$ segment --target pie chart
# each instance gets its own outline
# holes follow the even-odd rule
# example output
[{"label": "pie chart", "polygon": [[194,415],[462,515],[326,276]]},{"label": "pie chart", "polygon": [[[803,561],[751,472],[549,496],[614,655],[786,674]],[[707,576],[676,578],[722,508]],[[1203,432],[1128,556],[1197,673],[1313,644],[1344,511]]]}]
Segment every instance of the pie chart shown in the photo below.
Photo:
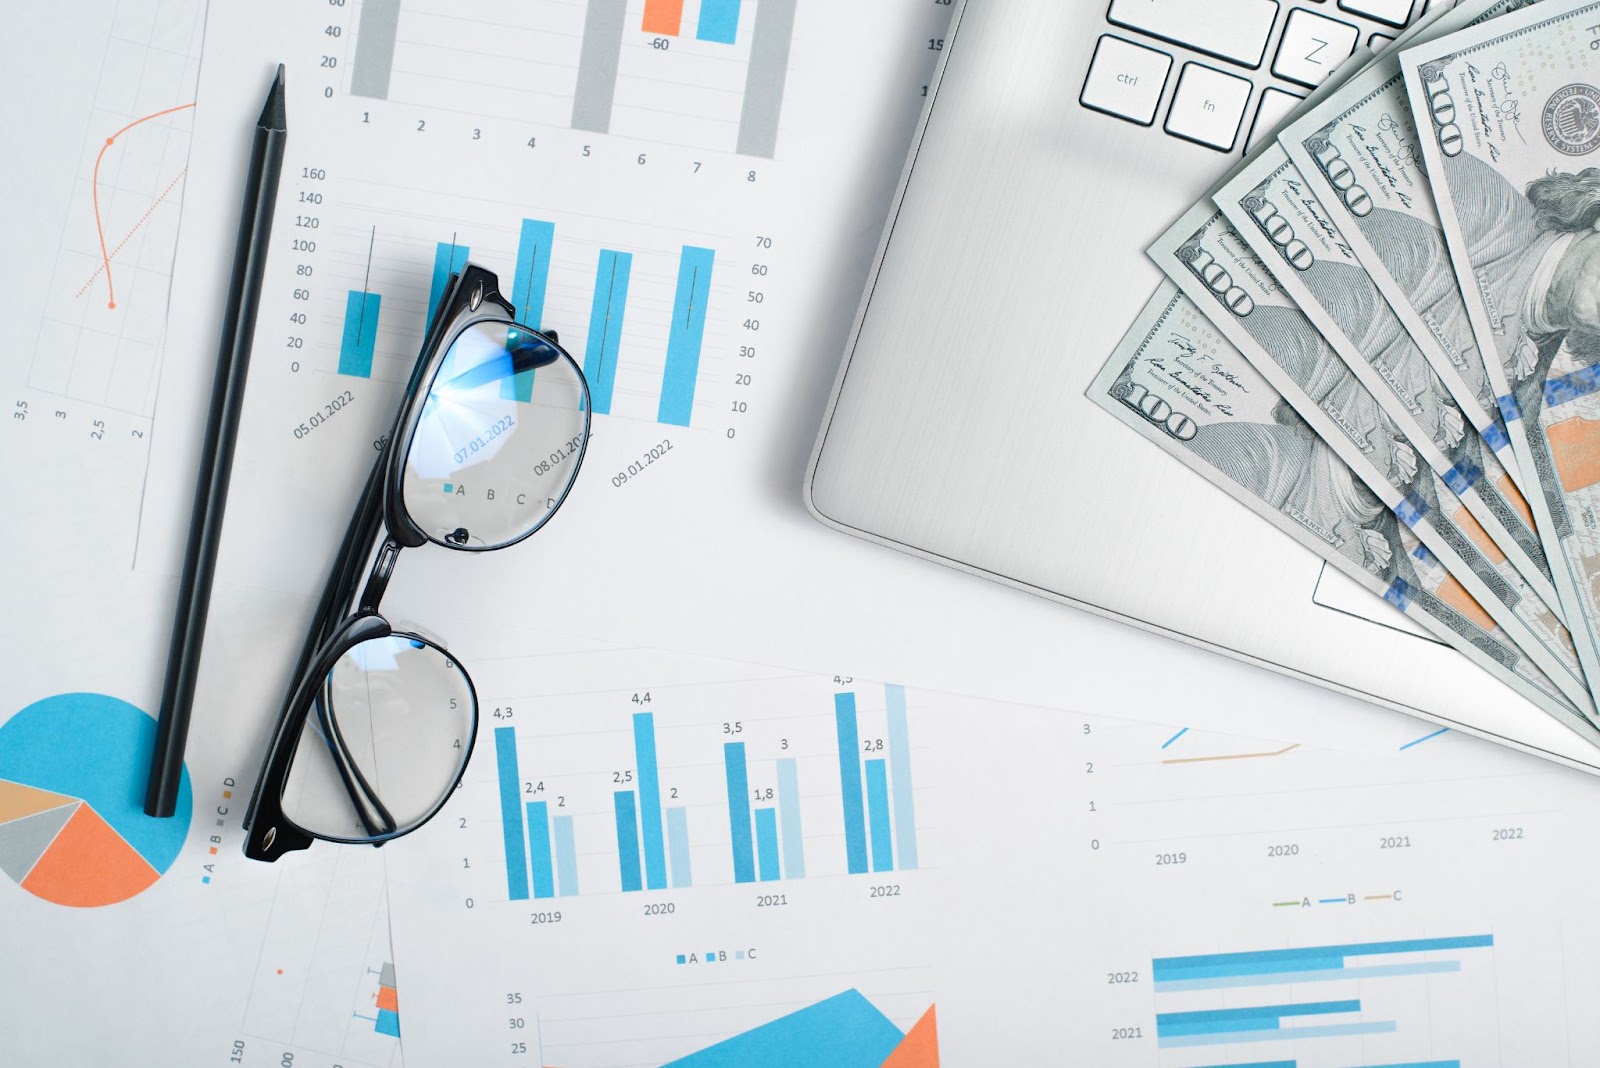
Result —
[{"label": "pie chart", "polygon": [[102,694],[76,693],[47,697],[24,708],[0,726],[0,870],[33,896],[64,906],[101,907],[131,898],[153,885],[178,857],[192,817],[192,792],[186,767],[183,772],[175,816],[161,820],[144,815],[142,805],[157,722],[133,704]]}]

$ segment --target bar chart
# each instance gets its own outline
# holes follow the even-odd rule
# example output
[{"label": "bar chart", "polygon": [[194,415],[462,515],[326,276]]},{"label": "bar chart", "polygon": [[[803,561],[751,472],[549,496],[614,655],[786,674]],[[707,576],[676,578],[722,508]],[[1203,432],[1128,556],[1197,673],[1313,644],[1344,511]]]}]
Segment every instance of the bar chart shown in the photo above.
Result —
[{"label": "bar chart", "polygon": [[[570,288],[573,280],[562,275],[572,271],[593,272],[590,278],[576,284],[590,288],[587,330],[557,330],[564,344],[580,363],[590,384],[592,409],[596,415],[610,415],[617,392],[618,368],[624,360],[624,337],[630,326],[639,328],[640,343],[656,346],[656,351],[623,378],[634,381],[656,368],[654,419],[665,426],[693,426],[717,255],[711,248],[683,244],[678,252],[670,309],[663,319],[656,300],[629,319],[629,288],[635,253],[600,247],[590,268],[586,252],[576,264],[564,255],[557,281]],[[557,245],[557,224],[548,220],[527,218],[520,220],[508,295],[521,321],[543,329],[558,328],[545,315]],[[371,289],[371,246],[360,288],[344,291],[336,373],[360,379],[373,377],[380,323],[386,324],[384,295]],[[460,272],[473,256],[473,246],[460,234],[434,244],[426,304],[430,320],[453,274]],[[505,384],[507,399],[531,401],[533,372],[527,370]],[[374,228],[371,245],[378,239]]]},{"label": "bar chart", "polygon": [[673,143],[724,150],[756,158],[775,157],[798,0],[700,0],[692,25],[686,24],[684,0],[647,0],[641,13],[626,0],[591,0],[580,6],[538,1],[484,22],[453,10],[441,0],[367,0],[353,13],[346,93],[366,106],[380,102],[481,113],[586,132],[660,139],[665,132]]},{"label": "bar chart", "polygon": [[[577,778],[535,754],[547,749],[513,726],[494,726],[495,779],[507,898],[513,901],[795,881],[829,875],[852,876],[917,870],[919,864],[911,729],[904,686],[884,684],[871,730],[863,731],[856,690],[832,693],[832,717],[813,705],[810,745],[789,734],[773,739],[747,719],[721,720],[716,733],[741,740],[714,740],[705,725],[658,719],[658,710],[629,711],[625,730],[607,731],[610,772]],[[668,733],[673,757],[665,760]]]},{"label": "bar chart", "polygon": [[[1303,1052],[1316,1047],[1306,1043],[1390,1036],[1403,1040],[1405,1009],[1417,1003],[1391,996],[1385,984],[1403,983],[1407,977],[1431,977],[1461,973],[1465,959],[1480,967],[1489,964],[1481,952],[1495,946],[1492,934],[1479,934],[1247,951],[1153,959],[1150,976],[1158,1001],[1154,1032],[1159,1049],[1294,1043],[1293,1050]],[[1230,998],[1226,991],[1293,986],[1297,995],[1311,984],[1317,994],[1303,1000],[1281,1000],[1267,994],[1243,992],[1232,995],[1233,1005],[1166,1011],[1163,1003],[1186,992],[1203,991],[1212,999]],[[1407,1068],[1440,1068],[1456,1061],[1406,1061]],[[1320,1065],[1345,1055],[1343,1046],[1317,1058]],[[1446,991],[1438,990],[1423,998],[1422,1007]],[[1285,1065],[1297,1062],[1267,1060],[1252,1064]]]}]

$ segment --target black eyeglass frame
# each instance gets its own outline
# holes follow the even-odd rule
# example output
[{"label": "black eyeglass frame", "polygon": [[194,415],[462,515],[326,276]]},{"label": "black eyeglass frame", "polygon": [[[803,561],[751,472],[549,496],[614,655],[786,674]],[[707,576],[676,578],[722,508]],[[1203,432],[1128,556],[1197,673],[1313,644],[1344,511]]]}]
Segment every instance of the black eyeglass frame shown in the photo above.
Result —
[{"label": "black eyeglass frame", "polygon": [[[329,574],[245,814],[245,856],[270,863],[288,852],[307,849],[315,840],[379,846],[425,824],[442,810],[470,763],[478,719],[477,695],[468,671],[429,636],[394,629],[378,610],[400,550],[432,543],[451,549],[473,552],[492,551],[520,542],[542,528],[559,509],[577,480],[588,442],[592,411],[587,383],[577,362],[560,345],[556,334],[515,322],[515,307],[500,294],[496,275],[470,262],[452,278],[428,327],[393,426],[367,480]],[[536,524],[508,541],[486,546],[430,537],[406,511],[403,502],[403,480],[413,438],[426,401],[453,343],[471,327],[483,323],[503,324],[537,336],[557,354],[542,365],[564,359],[582,387],[583,434],[564,487]],[[462,757],[456,778],[426,815],[400,830],[358,768],[320,692],[338,660],[362,642],[393,636],[435,649],[460,672],[472,702]],[[351,802],[368,833],[363,837],[347,838],[304,830],[283,812],[282,796],[307,718],[316,711],[322,732]],[[539,366],[512,367],[513,373]]]}]

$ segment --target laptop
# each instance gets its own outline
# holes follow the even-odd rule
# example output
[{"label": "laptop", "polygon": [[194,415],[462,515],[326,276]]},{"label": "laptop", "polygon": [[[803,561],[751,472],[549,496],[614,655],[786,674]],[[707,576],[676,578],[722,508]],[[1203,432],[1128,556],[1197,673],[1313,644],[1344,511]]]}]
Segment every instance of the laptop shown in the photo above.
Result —
[{"label": "laptop", "polygon": [[[1094,4],[1038,0],[964,0],[957,4],[944,52],[807,471],[805,501],[817,519],[842,531],[1547,756],[1600,771],[1599,752],[1225,495],[1090,404],[1084,392],[1160,279],[1144,248],[1359,45],[1381,46],[1427,9],[1424,0],[1116,0]],[[1170,687],[1181,703],[1182,681],[1139,675],[1129,685]]]}]

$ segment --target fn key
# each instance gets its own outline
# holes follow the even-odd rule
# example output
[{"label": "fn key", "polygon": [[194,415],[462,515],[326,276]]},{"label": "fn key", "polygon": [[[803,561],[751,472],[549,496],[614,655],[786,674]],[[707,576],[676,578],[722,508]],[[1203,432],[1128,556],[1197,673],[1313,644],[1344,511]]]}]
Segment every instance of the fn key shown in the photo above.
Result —
[{"label": "fn key", "polygon": [[1152,124],[1172,63],[1169,55],[1104,34],[1099,40],[1080,98],[1083,106],[1147,126]]}]

